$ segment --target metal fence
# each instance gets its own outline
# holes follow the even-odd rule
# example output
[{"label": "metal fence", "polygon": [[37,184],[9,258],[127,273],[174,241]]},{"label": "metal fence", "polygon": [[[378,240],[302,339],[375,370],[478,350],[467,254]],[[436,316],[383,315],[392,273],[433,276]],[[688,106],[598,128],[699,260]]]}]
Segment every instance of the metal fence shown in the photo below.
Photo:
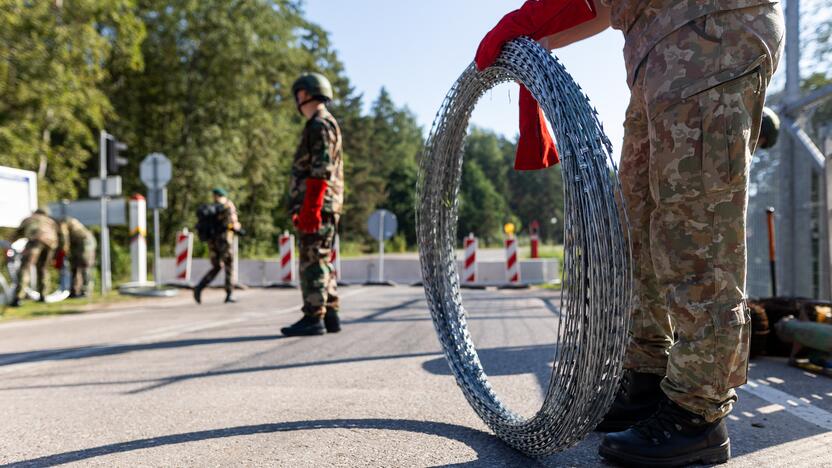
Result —
[{"label": "metal fence", "polygon": [[[775,207],[778,296],[796,296],[826,299],[830,298],[829,236],[826,212],[826,189],[825,174],[819,170],[809,157],[789,143],[789,135],[782,135],[784,141],[770,150],[759,150],[754,156],[751,168],[748,215],[748,267],[747,292],[750,297],[766,297],[771,295],[766,208]],[[821,135],[815,135],[815,141],[829,140],[832,136],[832,128],[826,128]],[[828,155],[832,149],[832,145],[827,144],[822,150]]]}]

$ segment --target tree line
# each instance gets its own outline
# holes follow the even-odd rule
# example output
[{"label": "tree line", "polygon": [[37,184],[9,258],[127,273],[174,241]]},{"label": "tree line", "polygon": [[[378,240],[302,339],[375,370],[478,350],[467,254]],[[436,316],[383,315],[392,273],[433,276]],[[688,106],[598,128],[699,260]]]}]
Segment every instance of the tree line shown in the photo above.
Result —
[{"label": "tree line", "polygon": [[[46,0],[42,1],[0,0],[0,153],[0,164],[37,171],[41,202],[85,197],[87,178],[97,176],[98,130],[105,129],[127,143],[128,166],[121,171],[126,194],[146,192],[138,178],[138,163],[147,154],[160,150],[174,163],[174,177],[169,186],[169,208],[162,212],[162,239],[171,239],[174,231],[194,224],[196,206],[208,201],[211,187],[226,187],[237,204],[248,233],[243,245],[245,255],[273,255],[276,235],[292,226],[285,209],[289,169],[304,122],[297,111],[290,88],[295,78],[304,71],[320,71],[332,81],[336,97],[330,108],[343,128],[347,198],[341,231],[344,238],[369,244],[365,229],[366,219],[375,208],[387,208],[398,215],[403,244],[415,245],[414,211],[416,178],[424,134],[411,110],[396,104],[383,88],[365,113],[363,96],[354,89],[326,31],[305,16],[302,0]],[[481,129],[473,129],[467,143],[460,209],[460,238],[470,231],[490,242],[498,240],[504,222],[513,221],[522,225],[539,218],[545,239],[558,239],[561,226],[550,224],[551,217],[560,219],[561,195],[559,169],[527,174],[511,171],[515,142]]]}]

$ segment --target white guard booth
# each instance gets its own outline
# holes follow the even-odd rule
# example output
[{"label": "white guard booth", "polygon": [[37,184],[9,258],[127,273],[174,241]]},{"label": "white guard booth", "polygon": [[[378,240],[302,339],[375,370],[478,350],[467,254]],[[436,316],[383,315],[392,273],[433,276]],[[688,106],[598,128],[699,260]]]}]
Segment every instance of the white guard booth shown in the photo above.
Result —
[{"label": "white guard booth", "polygon": [[35,172],[0,166],[0,227],[18,227],[22,221],[38,208],[37,195],[37,176]]}]

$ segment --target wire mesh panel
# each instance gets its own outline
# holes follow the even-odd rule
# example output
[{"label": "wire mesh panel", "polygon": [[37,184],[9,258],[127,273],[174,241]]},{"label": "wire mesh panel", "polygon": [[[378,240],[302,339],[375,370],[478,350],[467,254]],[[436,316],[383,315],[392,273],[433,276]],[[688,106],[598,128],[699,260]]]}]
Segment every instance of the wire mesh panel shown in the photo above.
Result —
[{"label": "wire mesh panel", "polygon": [[[422,156],[418,186],[417,231],[425,293],[438,337],[457,382],[473,409],[502,440],[527,454],[539,457],[572,446],[596,426],[612,402],[621,371],[628,330],[632,283],[628,224],[621,208],[621,192],[609,141],[589,101],[558,60],[530,39],[520,38],[507,44],[495,65],[480,73],[471,64],[452,87],[438,113]],[[564,274],[561,318],[557,327],[553,370],[542,408],[531,419],[522,418],[504,405],[489,383],[470,335],[460,292],[455,250],[458,205],[464,141],[470,116],[481,95],[496,85],[513,80],[524,84],[538,101],[552,125],[562,159],[564,186]]]}]

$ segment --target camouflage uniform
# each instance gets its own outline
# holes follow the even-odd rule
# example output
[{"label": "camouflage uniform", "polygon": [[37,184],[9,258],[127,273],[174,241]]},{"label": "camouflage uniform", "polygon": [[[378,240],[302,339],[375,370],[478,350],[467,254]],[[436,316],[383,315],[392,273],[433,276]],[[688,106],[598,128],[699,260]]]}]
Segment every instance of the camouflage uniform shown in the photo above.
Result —
[{"label": "camouflage uniform", "polygon": [[71,294],[75,296],[83,295],[87,294],[87,288],[90,282],[90,268],[94,266],[96,257],[96,249],[97,245],[95,237],[81,222],[74,218],[68,217],[62,224],[62,229],[65,229],[64,238],[68,244],[68,250],[65,246],[64,248],[68,253],[68,258],[70,263],[72,279]]},{"label": "camouflage uniform", "polygon": [[631,99],[627,112],[620,173],[632,229],[636,293],[626,368],[665,376],[661,388],[676,403],[712,422],[728,414],[737,398],[733,388],[746,383],[750,321],[745,302],[746,263],[745,226],[749,164],[756,145],[766,88],[779,60],[784,34],[782,14],[777,4],[759,0],[728,0],[717,2],[666,0],[605,0],[611,8],[611,25],[625,33],[624,53]]},{"label": "camouflage uniform", "polygon": [[49,284],[48,267],[52,261],[54,253],[63,242],[62,236],[57,222],[46,214],[35,213],[23,221],[15,233],[14,239],[24,238],[29,239],[23,253],[14,296],[17,300],[23,298],[25,289],[30,283],[30,271],[32,266],[36,266],[37,276],[37,291],[41,296],[41,300],[45,299],[45,294]]},{"label": "camouflage uniform", "polygon": [[234,254],[232,246],[235,234],[234,230],[238,223],[238,218],[236,206],[231,201],[226,198],[224,205],[224,209],[221,215],[220,223],[228,228],[215,238],[208,241],[208,245],[210,254],[210,260],[212,267],[205,275],[199,283],[199,287],[204,287],[211,283],[222,268],[224,270],[225,278],[224,285],[226,293],[229,295],[233,292],[233,270]]},{"label": "camouflage uniform", "polygon": [[319,317],[324,315],[327,308],[337,311],[339,307],[336,283],[330,259],[331,252],[343,204],[343,162],[341,152],[341,135],[339,126],[333,116],[327,110],[321,110],[308,121],[304,129],[300,143],[294,158],[290,188],[291,206],[290,211],[293,216],[300,212],[304,200],[307,177],[327,180],[327,187],[321,212],[322,224],[318,232],[310,234],[299,232],[300,246],[299,251],[300,277],[303,300],[303,313],[309,316]]}]

